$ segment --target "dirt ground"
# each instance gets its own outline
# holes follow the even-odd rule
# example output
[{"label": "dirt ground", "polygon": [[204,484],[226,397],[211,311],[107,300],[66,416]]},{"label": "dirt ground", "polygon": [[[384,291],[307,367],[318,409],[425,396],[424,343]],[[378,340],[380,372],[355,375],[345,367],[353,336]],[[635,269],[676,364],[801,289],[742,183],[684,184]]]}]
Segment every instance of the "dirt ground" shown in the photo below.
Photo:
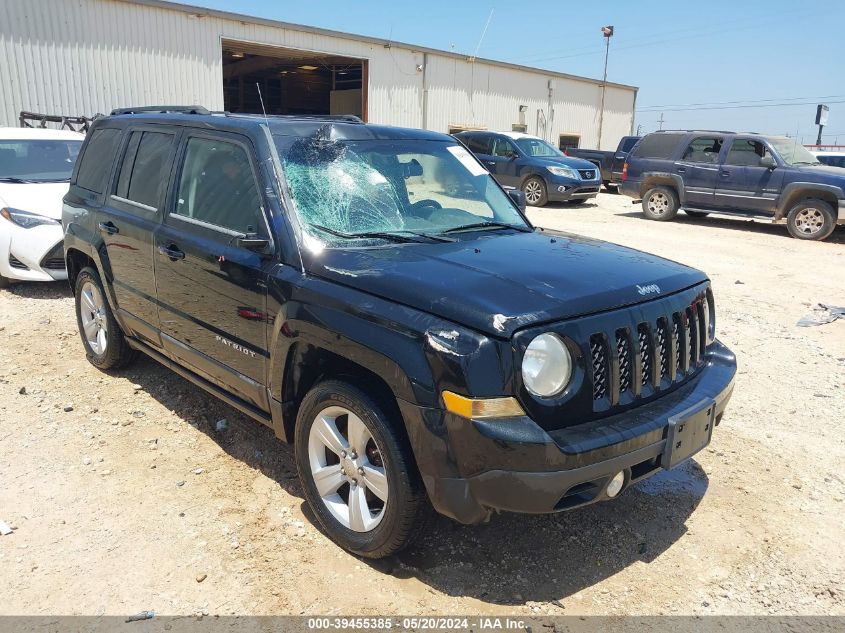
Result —
[{"label": "dirt ground", "polygon": [[64,284],[22,284],[0,293],[0,519],[17,529],[0,539],[0,614],[126,614],[152,609],[158,614],[724,614],[845,614],[845,321],[801,329],[795,322],[819,302],[845,306],[845,229],[826,243],[804,243],[788,238],[784,227],[734,220],[680,218],[668,224],[645,221],[628,198],[603,193],[596,203],[577,208],[559,205],[529,212],[535,223],[629,245],[705,269],[714,281],[718,336],[738,354],[739,371],[733,399],[710,447],[676,471],[666,472],[625,492],[618,500],[555,516],[500,515],[484,526],[464,527],[439,517],[421,543],[395,558],[373,564],[339,550],[315,527],[304,504],[290,448],[275,441],[272,433],[147,358],[120,372],[105,374],[86,363],[75,325],[72,297]]}]

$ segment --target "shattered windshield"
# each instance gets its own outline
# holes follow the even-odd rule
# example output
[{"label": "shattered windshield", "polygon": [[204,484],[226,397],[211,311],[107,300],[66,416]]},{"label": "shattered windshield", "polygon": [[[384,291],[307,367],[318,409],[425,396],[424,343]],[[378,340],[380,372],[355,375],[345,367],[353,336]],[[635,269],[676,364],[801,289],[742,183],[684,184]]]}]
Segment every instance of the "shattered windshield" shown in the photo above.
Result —
[{"label": "shattered windshield", "polygon": [[284,171],[298,215],[306,230],[323,243],[332,246],[367,245],[387,242],[438,241],[461,230],[530,229],[507,196],[495,183],[484,168],[459,144],[447,141],[405,140],[389,140],[337,141],[328,139],[330,128],[324,128],[312,137],[304,138],[276,136],[275,140],[283,163]]}]

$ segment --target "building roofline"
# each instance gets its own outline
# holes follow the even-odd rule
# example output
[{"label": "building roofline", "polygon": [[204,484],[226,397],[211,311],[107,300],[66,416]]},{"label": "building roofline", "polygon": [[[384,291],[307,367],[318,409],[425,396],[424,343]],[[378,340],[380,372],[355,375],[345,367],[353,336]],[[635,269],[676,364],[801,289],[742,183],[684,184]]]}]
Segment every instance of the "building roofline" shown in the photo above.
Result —
[{"label": "building roofline", "polygon": [[[242,14],[164,0],[116,0],[118,1],[176,11],[206,17],[214,17],[241,22],[245,22],[315,34],[354,40],[382,46],[386,44],[417,52],[430,53],[464,61],[472,61],[505,68],[536,73],[557,78],[581,81],[600,86],[604,83],[601,80],[507,62],[479,57],[475,58],[464,54],[380,38],[349,33]],[[638,87],[630,85],[611,82],[607,82],[606,86],[638,92]]]}]

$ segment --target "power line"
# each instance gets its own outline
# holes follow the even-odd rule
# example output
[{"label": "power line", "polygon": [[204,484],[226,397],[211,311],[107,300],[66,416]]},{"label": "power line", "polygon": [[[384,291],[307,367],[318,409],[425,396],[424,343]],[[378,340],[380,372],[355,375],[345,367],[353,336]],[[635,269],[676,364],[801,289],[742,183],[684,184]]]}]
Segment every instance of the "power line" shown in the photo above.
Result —
[{"label": "power line", "polygon": [[[617,45],[616,50],[628,50],[638,48],[646,47],[678,41],[694,39],[704,37],[713,37],[713,33],[707,30],[716,27],[699,27],[697,30],[702,32],[697,34],[676,36],[659,40],[651,39],[647,42],[618,46]],[[538,58],[532,59],[527,63],[535,63],[580,57],[594,55],[603,52],[603,48],[593,48],[588,52]],[[757,30],[765,24],[761,21],[758,21],[753,24],[740,25],[733,28],[724,28],[718,33],[720,35],[726,32],[738,32],[752,29]],[[774,21],[779,24],[785,16],[781,15]],[[804,15],[800,18],[805,18],[810,17],[809,15]]]},{"label": "power line", "polygon": [[744,104],[753,102],[760,103],[764,103],[778,101],[785,102],[789,101],[808,100],[840,99],[845,97],[845,95],[828,95],[818,97],[808,96],[788,98],[752,99],[745,99],[733,101],[717,102],[688,103],[684,104],[673,104],[651,105],[643,106],[637,110],[643,111],[654,110],[659,110],[665,108],[697,106],[714,106],[721,105]]},{"label": "power line", "polygon": [[[759,108],[779,107],[802,106],[817,105],[815,101],[798,103],[776,103],[758,104],[736,105],[701,107],[665,108],[661,108],[650,110],[639,110],[637,111],[644,114],[658,112],[673,112],[734,109]],[[833,101],[826,102],[832,104],[845,103],[845,100],[837,100]]]}]

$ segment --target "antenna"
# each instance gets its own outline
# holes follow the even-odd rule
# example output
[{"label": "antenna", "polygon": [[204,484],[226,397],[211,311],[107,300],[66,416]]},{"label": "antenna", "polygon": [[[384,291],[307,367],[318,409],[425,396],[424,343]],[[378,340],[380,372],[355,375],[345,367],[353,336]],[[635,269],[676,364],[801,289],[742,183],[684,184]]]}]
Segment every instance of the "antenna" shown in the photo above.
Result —
[{"label": "antenna", "polygon": [[265,120],[265,122],[269,127],[269,122],[268,118],[264,104],[262,95],[259,82],[256,82],[256,85],[261,105]]},{"label": "antenna", "polygon": [[478,43],[476,47],[475,52],[471,58],[474,63],[481,45],[488,29],[493,16],[494,10],[492,7],[484,28]]}]

